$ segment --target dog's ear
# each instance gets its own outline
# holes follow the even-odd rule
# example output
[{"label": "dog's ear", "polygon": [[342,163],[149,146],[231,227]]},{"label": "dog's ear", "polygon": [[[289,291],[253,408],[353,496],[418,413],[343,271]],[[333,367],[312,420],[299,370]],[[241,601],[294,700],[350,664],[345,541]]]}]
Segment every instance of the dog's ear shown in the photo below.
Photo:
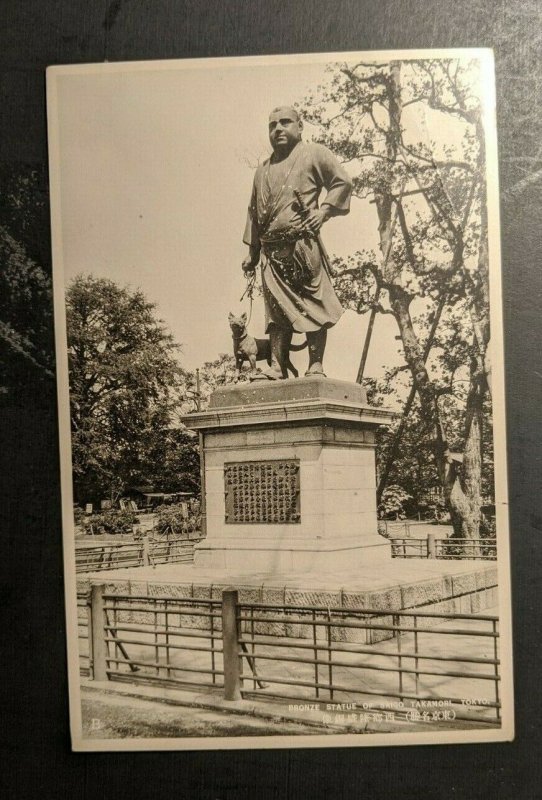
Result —
[{"label": "dog's ear", "polygon": [[228,318],[228,319],[230,322],[235,319],[235,317],[232,312],[230,312]]},{"label": "dog's ear", "polygon": [[245,323],[246,323],[248,318],[247,313],[248,312],[243,312],[243,314],[241,316],[242,321]]}]

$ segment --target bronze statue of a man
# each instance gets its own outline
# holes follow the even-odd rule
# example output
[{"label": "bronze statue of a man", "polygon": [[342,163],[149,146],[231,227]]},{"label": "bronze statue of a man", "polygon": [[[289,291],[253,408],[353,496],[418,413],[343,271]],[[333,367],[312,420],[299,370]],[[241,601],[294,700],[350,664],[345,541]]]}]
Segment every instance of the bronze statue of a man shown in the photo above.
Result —
[{"label": "bronze statue of a man", "polygon": [[[309,366],[306,375],[324,375],[322,366],[328,328],[338,322],[343,310],[330,282],[330,266],[319,236],[322,225],[331,217],[348,214],[352,189],[351,179],[330,151],[322,145],[302,142],[303,123],[295,109],[286,106],[273,109],[269,118],[269,138],[274,153],[256,171],[243,241],[249,246],[249,253],[241,265],[246,275],[252,274],[261,260],[262,283],[265,306],[266,328],[271,344],[271,367],[263,374],[270,379],[286,378],[289,348],[293,332],[306,333],[309,350]],[[319,207],[319,198],[323,188],[327,193]]]}]

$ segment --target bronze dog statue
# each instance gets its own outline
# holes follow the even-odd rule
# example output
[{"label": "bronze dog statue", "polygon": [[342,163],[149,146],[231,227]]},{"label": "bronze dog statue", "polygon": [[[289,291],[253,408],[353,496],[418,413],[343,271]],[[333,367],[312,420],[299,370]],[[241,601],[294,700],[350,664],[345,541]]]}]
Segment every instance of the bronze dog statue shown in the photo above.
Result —
[{"label": "bronze dog statue", "polygon": [[[233,351],[235,359],[237,376],[239,376],[242,366],[245,361],[249,361],[252,374],[257,372],[256,361],[266,360],[269,366],[271,363],[271,348],[269,339],[265,339],[255,338],[249,335],[246,329],[247,321],[247,315],[245,311],[239,318],[230,312],[229,317],[229,322],[232,333],[233,345]],[[286,366],[288,370],[293,376],[297,378],[299,373],[288,358]],[[291,345],[289,350],[298,352],[308,346],[306,341],[299,345]]]}]

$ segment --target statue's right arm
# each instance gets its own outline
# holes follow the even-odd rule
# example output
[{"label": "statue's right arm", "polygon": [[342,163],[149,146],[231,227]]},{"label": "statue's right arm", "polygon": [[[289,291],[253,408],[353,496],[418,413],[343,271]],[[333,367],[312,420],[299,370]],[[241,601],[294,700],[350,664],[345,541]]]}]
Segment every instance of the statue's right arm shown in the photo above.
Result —
[{"label": "statue's right arm", "polygon": [[243,240],[250,250],[242,263],[242,268],[244,272],[249,274],[253,273],[260,260],[260,251],[261,247],[258,227],[256,217],[257,198],[256,197],[256,179],[253,185],[251,198],[247,214],[247,218]]},{"label": "statue's right arm", "polygon": [[260,260],[260,245],[259,244],[255,245],[250,245],[248,254],[245,258],[242,263],[242,268],[245,273],[253,273]]}]

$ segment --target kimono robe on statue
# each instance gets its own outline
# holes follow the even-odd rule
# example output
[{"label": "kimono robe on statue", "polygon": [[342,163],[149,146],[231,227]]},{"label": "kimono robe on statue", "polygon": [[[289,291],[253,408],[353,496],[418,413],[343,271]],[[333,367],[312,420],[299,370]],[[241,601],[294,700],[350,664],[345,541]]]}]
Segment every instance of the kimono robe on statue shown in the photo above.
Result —
[{"label": "kimono robe on statue", "polygon": [[266,319],[266,332],[274,325],[301,333],[312,332],[335,325],[343,310],[331,284],[324,263],[324,256],[315,240],[300,231],[299,210],[294,190],[299,192],[306,207],[316,209],[322,188],[328,191],[322,202],[334,208],[334,215],[348,214],[352,187],[349,176],[328,149],[322,145],[299,142],[285,159],[277,163],[267,160],[256,171],[243,241],[250,246],[261,244],[262,282]]}]

